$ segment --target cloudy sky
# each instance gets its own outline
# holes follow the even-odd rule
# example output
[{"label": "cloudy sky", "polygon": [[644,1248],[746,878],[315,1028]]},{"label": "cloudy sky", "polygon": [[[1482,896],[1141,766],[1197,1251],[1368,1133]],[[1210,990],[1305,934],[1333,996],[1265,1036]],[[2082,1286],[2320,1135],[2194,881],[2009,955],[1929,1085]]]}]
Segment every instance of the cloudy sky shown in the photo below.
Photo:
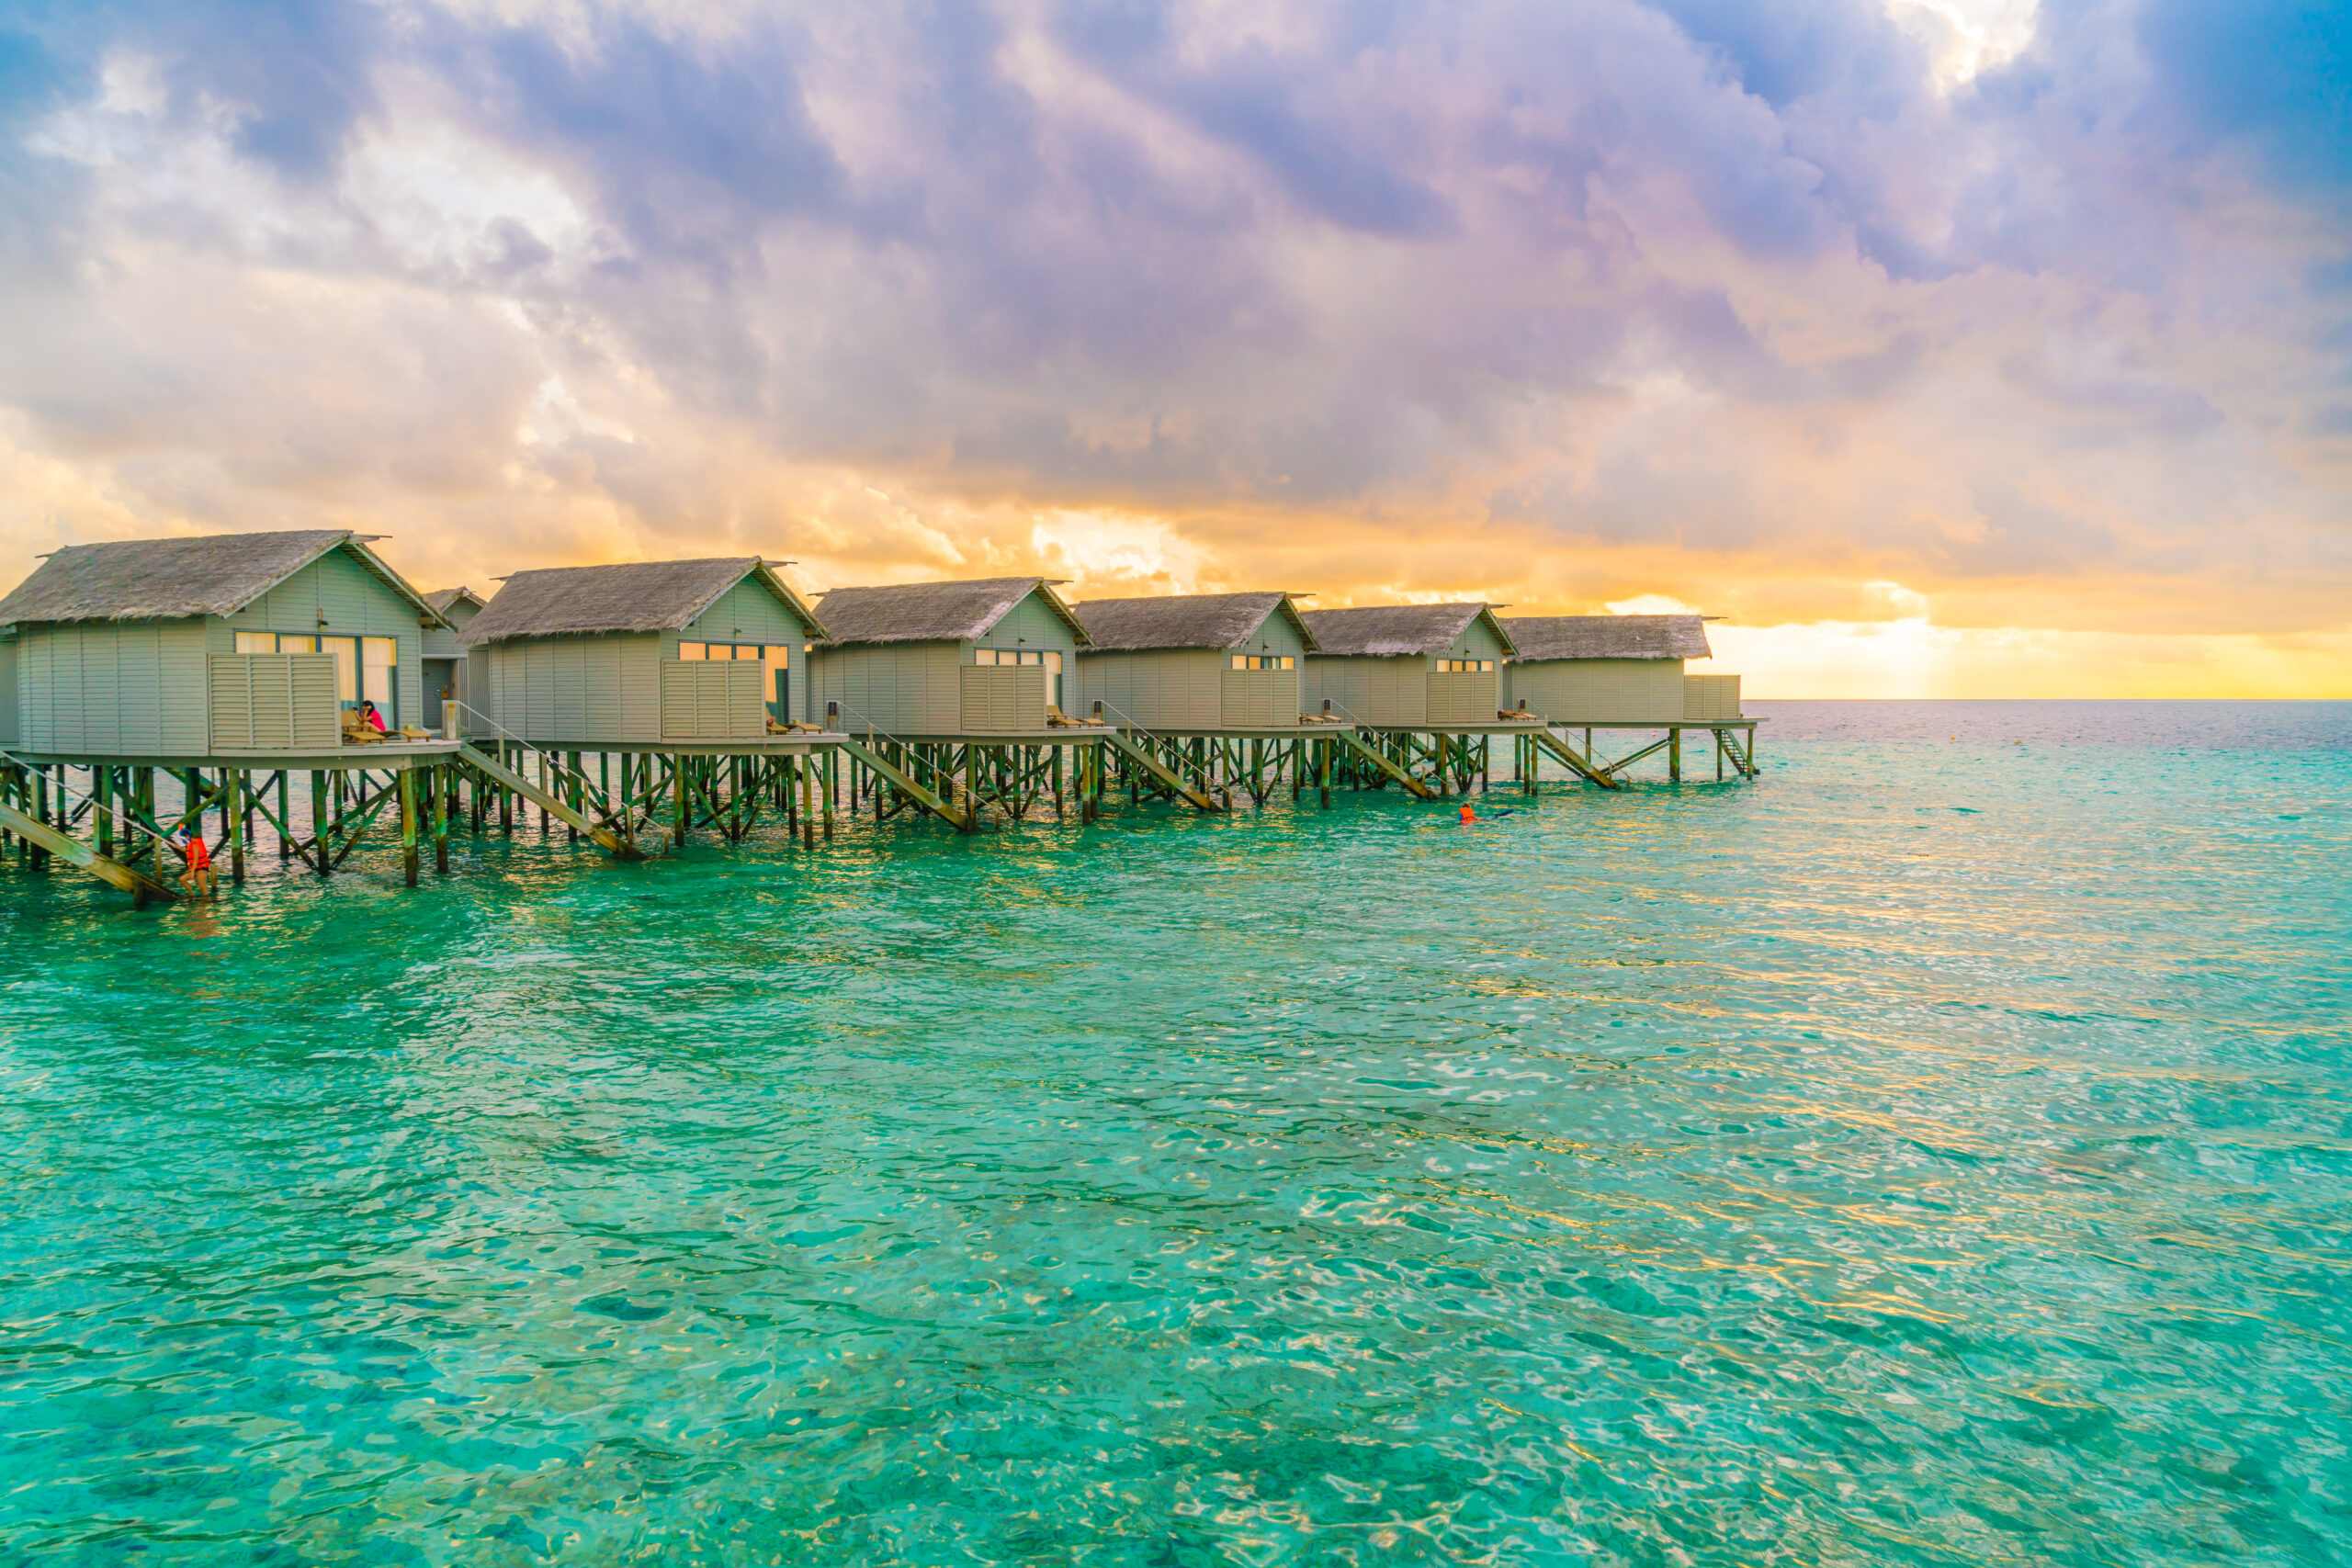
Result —
[{"label": "cloudy sky", "polygon": [[1073,595],[1285,586],[1331,605],[1480,595],[1532,614],[1689,606],[1724,616],[1715,646],[1758,694],[2352,694],[2352,32],[2346,6],[2275,0],[1463,0],[775,4],[0,0],[0,581],[62,542],[280,526],[358,526],[427,588],[551,564],[757,551],[808,586],[1033,571],[1071,580]]}]

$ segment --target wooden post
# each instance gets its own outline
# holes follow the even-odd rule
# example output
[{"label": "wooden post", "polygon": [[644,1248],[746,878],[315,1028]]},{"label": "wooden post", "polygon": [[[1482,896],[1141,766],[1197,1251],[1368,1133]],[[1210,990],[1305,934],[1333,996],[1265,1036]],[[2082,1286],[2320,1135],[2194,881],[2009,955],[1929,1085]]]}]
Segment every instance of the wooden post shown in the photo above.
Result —
[{"label": "wooden post", "polygon": [[112,768],[102,764],[92,767],[92,794],[97,853],[109,858],[113,857],[114,844],[112,816],[109,804]]},{"label": "wooden post", "polygon": [[445,874],[448,873],[448,836],[449,795],[455,787],[456,769],[450,766],[436,766],[428,776],[432,792],[433,812],[432,819],[436,874]]},{"label": "wooden post", "polygon": [[1681,779],[1681,731],[1679,728],[1669,728],[1668,755],[1670,782],[1679,784]]},{"label": "wooden post", "polygon": [[314,767],[310,772],[311,784],[312,854],[317,873],[323,877],[331,873],[331,862],[326,835],[328,819],[328,775],[326,771]]},{"label": "wooden post", "polygon": [[832,841],[834,830],[833,804],[838,770],[837,755],[829,750],[821,758],[820,797],[823,836],[826,842]]},{"label": "wooden post", "polygon": [[242,884],[245,877],[246,840],[248,834],[248,817],[245,801],[248,784],[247,775],[243,769],[224,770],[224,812],[229,825],[232,884]]},{"label": "wooden post", "polygon": [[673,807],[675,822],[673,847],[683,847],[685,843],[690,823],[690,817],[686,757],[681,753],[673,756]]},{"label": "wooden post", "polygon": [[[37,765],[31,769],[32,817],[37,825],[47,826],[50,821],[48,800],[49,791],[46,765]],[[29,857],[29,864],[36,870],[45,866],[50,856],[46,848],[35,842]],[[159,862],[158,872],[164,869]]]},{"label": "wooden post", "polygon": [[806,755],[795,761],[794,771],[797,776],[798,791],[798,827],[804,849],[813,852],[816,846],[816,815],[811,798],[815,779],[817,758]]}]

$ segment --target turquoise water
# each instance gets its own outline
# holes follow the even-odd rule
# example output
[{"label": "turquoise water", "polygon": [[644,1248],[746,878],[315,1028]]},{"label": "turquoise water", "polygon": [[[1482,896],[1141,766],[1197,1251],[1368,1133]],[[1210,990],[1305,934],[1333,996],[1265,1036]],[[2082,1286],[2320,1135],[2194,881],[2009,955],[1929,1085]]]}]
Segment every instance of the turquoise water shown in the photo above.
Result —
[{"label": "turquoise water", "polygon": [[51,1562],[2311,1563],[2352,1556],[2352,706],[1823,705],[1771,708],[1758,785],[1569,794],[1469,831],[1389,796],[1200,820],[1170,814],[963,840],[929,828],[862,829],[810,857],[776,842],[623,868],[529,833],[459,845],[458,876],[406,893],[382,853],[331,884],[267,873],[213,908],[137,913],[97,885],[0,868],[0,1560]]}]

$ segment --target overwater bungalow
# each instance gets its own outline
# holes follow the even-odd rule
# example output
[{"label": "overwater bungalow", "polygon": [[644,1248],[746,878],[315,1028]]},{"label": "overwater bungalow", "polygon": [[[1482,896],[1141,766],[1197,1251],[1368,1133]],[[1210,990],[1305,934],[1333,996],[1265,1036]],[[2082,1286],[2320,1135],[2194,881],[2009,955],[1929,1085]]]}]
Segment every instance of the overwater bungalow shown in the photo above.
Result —
[{"label": "overwater bungalow", "polygon": [[1305,659],[1304,703],[1311,713],[1329,704],[1337,716],[1367,728],[1425,731],[1467,730],[1503,723],[1502,671],[1514,645],[1487,604],[1464,603],[1306,611],[1301,618],[1318,647]]},{"label": "overwater bungalow", "polygon": [[1107,721],[1171,736],[1295,728],[1300,724],[1302,666],[1318,646],[1288,593],[1263,592],[1087,601],[1073,607],[1091,641],[1077,659],[1081,708],[1091,715],[1101,703]]},{"label": "overwater bungalow", "polygon": [[[441,717],[424,692],[423,642],[449,623],[350,530],[308,530],[107,543],[60,548],[0,603],[0,820],[29,845],[87,868],[140,897],[164,896],[163,841],[185,829],[208,838],[214,813],[233,880],[243,880],[256,814],[277,829],[281,856],[300,856],[323,874],[342,862],[361,830],[396,799],[406,879],[416,881],[422,805],[433,801],[436,861],[446,861],[446,796],[456,744],[430,729]],[[289,779],[309,774],[310,816],[297,823]],[[77,824],[94,834],[87,845],[69,836]]]},{"label": "overwater bungalow", "polygon": [[1091,641],[1080,620],[1045,579],[1006,579],[834,589],[818,601],[827,630],[810,654],[819,711],[839,711],[839,728],[854,736],[873,732],[908,740],[1023,736],[1043,739],[1069,721],[1078,652]]},{"label": "overwater bungalow", "polygon": [[337,749],[364,702],[372,703],[389,729],[424,732],[441,716],[425,696],[421,659],[427,636],[449,630],[446,619],[352,531],[311,530],[121,542],[62,547],[0,603],[0,680],[12,699],[0,713],[0,743],[46,755],[193,761],[224,751]]},{"label": "overwater bungalow", "polygon": [[457,637],[481,669],[481,699],[469,698],[501,736],[541,750],[603,752],[756,741],[810,715],[805,648],[826,632],[814,612],[759,558],[725,558],[539,570],[514,574]]},{"label": "overwater bungalow", "polygon": [[1507,665],[1507,690],[1514,704],[1566,727],[1643,726],[1740,719],[1738,675],[1695,675],[1686,672],[1685,661],[1713,657],[1701,615],[1678,615],[1514,617],[1502,621],[1517,649]]}]

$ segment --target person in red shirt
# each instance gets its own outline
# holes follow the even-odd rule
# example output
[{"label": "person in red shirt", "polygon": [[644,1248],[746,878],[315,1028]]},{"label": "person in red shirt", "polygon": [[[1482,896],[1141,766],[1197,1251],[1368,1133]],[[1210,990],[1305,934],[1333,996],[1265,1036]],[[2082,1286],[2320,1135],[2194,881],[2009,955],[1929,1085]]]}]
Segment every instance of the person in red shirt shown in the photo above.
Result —
[{"label": "person in red shirt", "polygon": [[382,716],[371,700],[362,700],[361,712],[363,719],[379,733],[388,733],[387,726]]},{"label": "person in red shirt", "polygon": [[184,857],[186,866],[178,880],[181,886],[193,892],[209,895],[215,890],[216,882],[207,842],[200,832],[184,829],[176,846]]}]

